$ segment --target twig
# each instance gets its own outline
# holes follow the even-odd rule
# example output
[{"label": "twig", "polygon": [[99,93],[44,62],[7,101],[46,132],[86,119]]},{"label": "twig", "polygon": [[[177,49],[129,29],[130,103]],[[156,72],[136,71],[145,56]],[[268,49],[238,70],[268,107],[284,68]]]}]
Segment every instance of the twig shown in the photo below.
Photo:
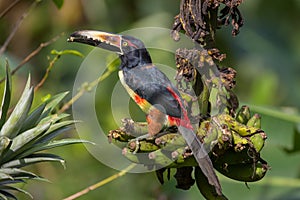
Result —
[{"label": "twig", "polygon": [[40,1],[34,1],[28,10],[25,12],[23,14],[18,20],[13,28],[13,29],[7,38],[0,50],[0,57],[3,54],[7,47],[10,42],[14,36],[24,20],[28,15],[29,13]]},{"label": "twig", "polygon": [[54,65],[59,58],[63,55],[69,54],[78,56],[83,57],[83,56],[80,52],[73,50],[67,50],[59,51],[53,50],[52,49],[51,54],[56,56],[50,61],[45,73],[43,77],[39,83],[35,86],[34,91],[35,92],[41,87],[42,87],[45,82],[47,79],[50,73],[50,72],[54,66]]},{"label": "twig", "polygon": [[[40,44],[38,48],[37,48],[33,51],[21,61],[22,62],[18,64],[16,68],[11,71],[11,75],[13,75],[20,69],[35,56],[44,48],[58,40],[63,34],[64,36],[64,33],[61,33],[50,40],[46,42]],[[4,82],[5,78],[4,78],[0,80],[0,83]]]},{"label": "twig", "polygon": [[62,113],[69,109],[71,105],[75,102],[86,92],[90,91],[91,89],[92,88],[96,86],[102,81],[106,79],[113,71],[116,71],[112,69],[109,69],[108,67],[108,71],[95,80],[89,83],[84,83],[81,88],[79,92],[74,96],[73,96],[71,100],[70,100],[65,104],[64,105],[58,112],[58,113]]},{"label": "twig", "polygon": [[136,164],[132,164],[118,173],[111,176],[97,183],[86,188],[85,189],[78,192],[62,200],[73,200],[85,194],[102,186],[118,178],[123,176],[124,175],[136,166]]},{"label": "twig", "polygon": [[49,66],[48,66],[44,75],[40,82],[34,87],[34,92],[36,92],[45,82],[48,77],[50,72],[53,67],[55,62],[59,59],[60,55],[56,55],[51,61],[49,64]]},{"label": "twig", "polygon": [[12,3],[3,11],[2,12],[0,15],[0,19],[6,15],[12,8],[18,4],[21,0],[16,0]]}]

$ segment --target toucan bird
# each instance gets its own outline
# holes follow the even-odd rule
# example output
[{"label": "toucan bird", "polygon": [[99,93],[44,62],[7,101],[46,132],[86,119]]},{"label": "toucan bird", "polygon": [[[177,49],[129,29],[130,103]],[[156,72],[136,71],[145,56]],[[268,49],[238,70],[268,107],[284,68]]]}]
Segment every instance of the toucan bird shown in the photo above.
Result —
[{"label": "toucan bird", "polygon": [[215,187],[217,193],[221,196],[221,186],[213,168],[212,163],[206,151],[194,132],[193,128],[189,119],[181,96],[178,90],[171,82],[164,73],[161,72],[152,62],[150,55],[142,41],[134,37],[92,30],[75,31],[68,39],[69,42],[77,42],[86,44],[112,51],[118,54],[121,60],[119,75],[120,80],[122,84],[131,97],[147,115],[146,117],[148,124],[148,132],[150,136],[153,136],[161,131],[162,127],[166,124],[171,126],[175,124],[186,141],[201,169],[208,179],[209,183]]}]

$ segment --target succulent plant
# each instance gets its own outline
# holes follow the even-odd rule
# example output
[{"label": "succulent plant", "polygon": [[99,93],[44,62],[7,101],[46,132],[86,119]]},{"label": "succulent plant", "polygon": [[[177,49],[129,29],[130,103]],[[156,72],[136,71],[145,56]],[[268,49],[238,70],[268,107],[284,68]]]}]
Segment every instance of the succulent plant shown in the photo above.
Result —
[{"label": "succulent plant", "polygon": [[55,140],[56,137],[68,130],[75,121],[66,119],[70,115],[63,113],[56,113],[55,109],[62,99],[66,96],[66,92],[54,96],[35,108],[31,109],[34,95],[34,91],[32,86],[30,86],[30,75],[27,81],[25,88],[20,98],[10,114],[10,105],[12,84],[9,69],[7,64],[5,89],[1,106],[0,121],[0,199],[17,199],[16,192],[21,192],[31,197],[31,194],[15,185],[18,183],[24,183],[27,179],[46,180],[35,174],[21,168],[31,165],[41,162],[58,162],[64,165],[64,159],[57,155],[45,152],[44,150],[71,144],[86,142],[86,141],[78,139],[61,139]]}]

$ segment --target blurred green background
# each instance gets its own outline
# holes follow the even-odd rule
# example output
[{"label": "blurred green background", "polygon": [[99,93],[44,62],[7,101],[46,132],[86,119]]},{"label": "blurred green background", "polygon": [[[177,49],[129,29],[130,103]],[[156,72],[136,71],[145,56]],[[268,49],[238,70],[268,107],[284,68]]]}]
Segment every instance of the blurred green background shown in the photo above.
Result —
[{"label": "blurred green background", "polygon": [[[285,1],[277,0],[253,0],[244,2],[240,7],[245,23],[237,37],[233,38],[231,34],[231,27],[224,27],[217,32],[217,41],[222,51],[228,55],[223,64],[234,68],[238,71],[236,92],[242,104],[255,105],[282,111],[288,116],[297,115],[300,105],[300,55],[300,1],[294,0]],[[16,67],[18,63],[42,43],[63,32],[66,33],[59,40],[45,48],[18,72],[14,77],[14,94],[18,96],[30,71],[34,84],[38,83],[44,74],[49,62],[54,57],[49,53],[53,49],[59,50],[75,49],[86,55],[93,49],[87,46],[66,43],[67,36],[75,30],[86,29],[95,29],[113,32],[121,32],[132,28],[153,26],[158,27],[171,28],[174,16],[179,12],[179,0],[88,0],[65,0],[60,10],[49,0],[44,0],[31,10],[26,18],[17,31],[4,54],[0,57],[1,77],[3,77],[5,58],[9,60],[11,68]],[[262,128],[267,133],[268,137],[262,156],[272,168],[261,182],[248,184],[250,189],[246,187],[244,183],[233,181],[219,174],[225,195],[232,199],[300,199],[300,153],[287,154],[283,151],[283,147],[292,148],[294,141],[293,136],[297,123],[262,114]],[[58,164],[39,164],[33,169],[43,176],[49,179],[52,183],[32,181],[23,186],[30,191],[36,199],[61,199],[118,172],[102,164],[91,155],[82,144],[53,150],[67,160],[67,166],[65,170]],[[128,174],[80,198],[87,199],[202,199],[201,195],[195,186],[187,192],[175,188],[176,183],[173,178],[161,186],[152,172],[146,174]],[[54,94],[64,91],[72,91],[74,79],[78,69],[83,59],[69,54],[61,57],[52,70],[46,82],[36,95],[37,104],[45,94]],[[105,131],[117,128],[116,123],[112,120],[109,106],[110,102],[110,97],[101,94],[113,87],[117,79],[117,71],[103,82],[101,89],[97,94],[99,120]],[[21,0],[7,15],[0,19],[0,44],[3,44],[11,32],[19,17],[28,10],[33,0]],[[0,12],[10,5],[12,1],[0,0]],[[170,59],[173,63],[174,55],[166,55],[166,59]],[[137,110],[139,119],[143,119],[141,112]],[[75,130],[68,136],[73,136],[77,134]],[[26,197],[20,196],[21,200]]]}]

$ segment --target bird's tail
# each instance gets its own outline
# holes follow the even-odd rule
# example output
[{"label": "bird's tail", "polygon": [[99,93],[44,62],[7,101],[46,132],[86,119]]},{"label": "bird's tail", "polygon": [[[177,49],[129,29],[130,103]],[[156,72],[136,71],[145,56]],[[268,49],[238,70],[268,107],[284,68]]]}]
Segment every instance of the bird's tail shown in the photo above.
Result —
[{"label": "bird's tail", "polygon": [[211,161],[204,147],[204,146],[197,137],[193,130],[182,126],[178,126],[178,129],[180,133],[183,137],[187,143],[193,154],[195,158],[198,163],[200,168],[205,176],[207,177],[209,184],[214,186],[216,191],[218,195],[222,195],[222,190],[217,176],[215,172]]}]

